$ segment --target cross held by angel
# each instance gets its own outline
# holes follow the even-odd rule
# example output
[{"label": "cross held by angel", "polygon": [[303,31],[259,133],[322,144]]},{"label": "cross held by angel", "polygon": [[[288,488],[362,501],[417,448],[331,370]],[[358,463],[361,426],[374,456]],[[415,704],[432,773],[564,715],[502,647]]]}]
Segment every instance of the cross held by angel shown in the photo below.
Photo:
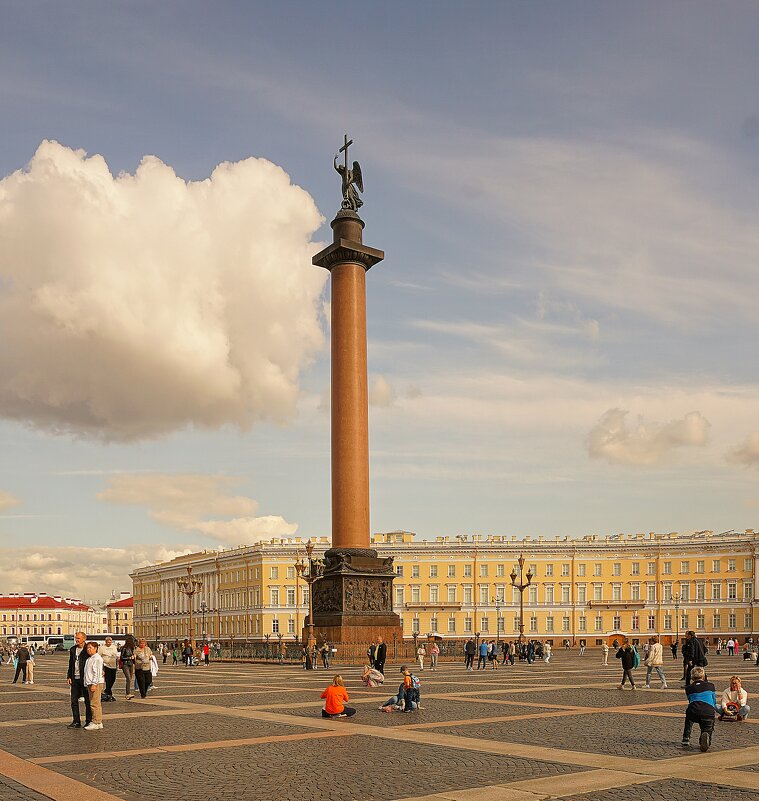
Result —
[{"label": "cross held by angel", "polygon": [[348,168],[348,148],[354,142],[345,135],[344,144],[338,151],[344,154],[344,164],[338,164],[339,153],[334,156],[333,165],[335,170],[340,174],[342,182],[342,192],[343,198],[341,208],[356,211],[364,204],[358,193],[364,191],[362,174],[360,165],[358,161],[353,161],[352,168]]}]

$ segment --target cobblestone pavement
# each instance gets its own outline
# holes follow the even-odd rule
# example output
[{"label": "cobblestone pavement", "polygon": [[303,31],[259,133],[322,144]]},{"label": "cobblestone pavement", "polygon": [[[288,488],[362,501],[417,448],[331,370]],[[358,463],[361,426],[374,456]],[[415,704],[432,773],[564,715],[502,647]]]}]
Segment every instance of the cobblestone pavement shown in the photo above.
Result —
[{"label": "cobblestone pavement", "polygon": [[[360,668],[336,666],[330,671],[306,672],[294,665],[213,664],[210,668],[160,667],[156,690],[144,700],[123,701],[123,678],[116,686],[118,702],[104,705],[104,730],[91,732],[70,729],[69,693],[65,681],[65,654],[38,659],[34,686],[10,685],[11,669],[0,668],[0,797],[5,801],[65,801],[82,792],[95,801],[132,800],[181,794],[183,801],[208,801],[210,788],[234,787],[240,799],[301,798],[315,791],[327,801],[460,801],[480,787],[499,801],[528,801],[549,798],[576,801],[654,801],[692,801],[694,794],[705,799],[759,800],[755,777],[759,769],[759,726],[753,719],[739,724],[718,723],[709,754],[679,745],[685,704],[677,664],[664,664],[670,675],[670,690],[616,690],[617,666],[601,667],[597,653],[560,652],[552,663],[466,673],[461,663],[442,663],[438,672],[421,671],[423,710],[408,715],[381,713],[377,707],[398,689],[399,665],[388,665],[386,686],[366,689],[359,681]],[[343,720],[322,720],[320,693],[337,670],[342,671],[357,715]],[[710,675],[720,689],[741,666],[727,657],[713,657]],[[759,685],[759,670],[741,670],[750,697]]]}]

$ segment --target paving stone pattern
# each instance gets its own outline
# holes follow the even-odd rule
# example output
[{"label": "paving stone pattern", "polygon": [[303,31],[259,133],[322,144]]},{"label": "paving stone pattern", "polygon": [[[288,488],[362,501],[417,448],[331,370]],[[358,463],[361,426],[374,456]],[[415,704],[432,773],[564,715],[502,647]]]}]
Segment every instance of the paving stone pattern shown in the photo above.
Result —
[{"label": "paving stone pattern", "polygon": [[5,801],[49,801],[48,797],[40,794],[10,779],[0,775],[0,797]]},{"label": "paving stone pattern", "polygon": [[340,743],[337,737],[324,743],[316,741],[285,742],[185,754],[163,754],[119,760],[56,764],[49,767],[108,789],[121,788],[119,795],[132,801],[148,798],[181,797],[183,801],[208,801],[210,788],[233,787],[236,799],[291,799],[301,801],[305,797],[317,797],[322,801],[381,801],[461,788],[485,787],[512,780],[565,775],[582,769],[566,765],[409,743],[378,743],[371,737],[356,736]]},{"label": "paving stone pattern", "polygon": [[727,785],[720,785],[674,779],[653,782],[583,794],[577,794],[561,797],[567,801],[758,801],[759,791],[731,787]]}]

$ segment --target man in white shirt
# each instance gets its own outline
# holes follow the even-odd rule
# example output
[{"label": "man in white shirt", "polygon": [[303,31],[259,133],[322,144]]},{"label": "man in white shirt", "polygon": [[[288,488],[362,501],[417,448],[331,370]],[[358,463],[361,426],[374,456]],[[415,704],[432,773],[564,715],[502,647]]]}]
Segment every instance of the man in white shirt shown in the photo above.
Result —
[{"label": "man in white shirt", "polygon": [[75,645],[69,649],[69,663],[67,675],[67,682],[71,689],[71,698],[72,720],[68,728],[81,728],[81,723],[79,707],[79,698],[84,696],[85,704],[85,725],[91,721],[91,711],[89,694],[85,692],[83,677],[84,673],[84,667],[87,657],[87,653],[85,649],[86,637],[84,632],[78,631],[75,635]]},{"label": "man in white shirt", "polygon": [[83,727],[88,731],[103,729],[101,696],[104,685],[103,660],[98,651],[98,643],[89,641],[86,645],[88,657],[84,669],[84,680],[85,690],[89,695],[91,711],[91,722]]},{"label": "man in white shirt", "polygon": [[111,637],[107,636],[104,643],[98,650],[99,655],[102,657],[105,680],[105,688],[102,697],[102,701],[115,701],[112,690],[117,674],[118,657],[119,655],[118,650]]},{"label": "man in white shirt", "polygon": [[[748,697],[746,690],[742,688],[741,678],[737,676],[732,676],[730,680],[730,686],[723,691],[721,699],[717,706],[717,711],[720,719],[724,719],[728,717],[735,718],[740,721],[746,719],[750,712],[750,708],[747,702]],[[727,707],[729,703],[732,707]]]}]

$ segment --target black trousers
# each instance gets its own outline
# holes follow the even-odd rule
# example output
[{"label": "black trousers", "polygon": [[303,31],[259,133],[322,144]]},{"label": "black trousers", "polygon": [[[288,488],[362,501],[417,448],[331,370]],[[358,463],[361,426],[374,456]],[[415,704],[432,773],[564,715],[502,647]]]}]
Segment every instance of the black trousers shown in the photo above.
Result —
[{"label": "black trousers", "polygon": [[90,698],[90,694],[84,684],[82,679],[73,678],[70,689],[71,697],[72,721],[76,723],[81,723],[79,707],[79,698],[83,696],[85,704],[85,725],[89,724],[92,718],[92,714]]},{"label": "black trousers", "polygon": [[683,742],[687,742],[690,740],[692,728],[695,723],[699,725],[701,733],[705,731],[709,733],[711,742],[711,735],[714,729],[714,715],[708,716],[699,716],[686,711],[685,721],[683,735]]},{"label": "black trousers", "polygon": [[18,661],[13,683],[16,683],[18,678],[20,674],[23,674],[22,682],[26,682],[27,678],[27,663],[25,662]]},{"label": "black trousers", "polygon": [[378,671],[384,675],[384,665],[385,665],[384,661],[375,661],[374,668]]},{"label": "black trousers", "polygon": [[115,668],[104,667],[105,685],[105,689],[103,697],[112,697],[112,689],[117,676],[117,669]]},{"label": "black trousers", "polygon": [[148,687],[149,687],[152,682],[152,675],[150,670],[145,670],[139,669],[135,671],[135,675],[140,694],[142,698],[146,697]]}]

